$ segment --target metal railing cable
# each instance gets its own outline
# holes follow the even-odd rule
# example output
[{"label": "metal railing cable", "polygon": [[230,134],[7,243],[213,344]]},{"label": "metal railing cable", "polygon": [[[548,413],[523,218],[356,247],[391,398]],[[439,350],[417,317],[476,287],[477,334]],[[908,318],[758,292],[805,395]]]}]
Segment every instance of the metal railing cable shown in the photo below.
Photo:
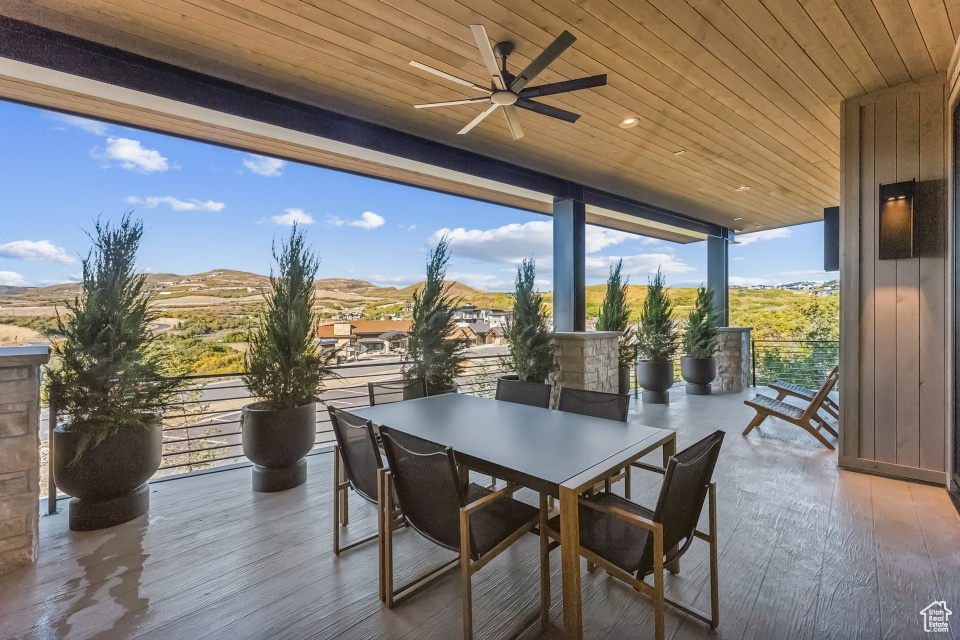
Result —
[{"label": "metal railing cable", "polygon": [[[163,413],[163,449],[161,466],[154,478],[175,474],[204,470],[246,461],[242,450],[240,417],[242,406],[255,401],[240,378],[241,372],[217,374],[194,374],[179,377],[188,384],[174,399],[166,404]],[[338,376],[327,380],[321,393],[317,411],[315,449],[330,446],[335,440],[326,406],[344,408],[369,406],[368,382],[400,380],[402,362],[374,362],[337,365],[334,370]],[[460,393],[493,397],[498,377],[508,372],[502,367],[502,355],[468,356],[466,370],[455,380]],[[47,460],[52,461],[53,430],[58,424],[57,398],[51,396],[49,411],[50,419],[48,445],[51,449]],[[55,514],[57,496],[51,463],[48,475],[48,511]]]},{"label": "metal railing cable", "polygon": [[752,340],[751,345],[751,373],[753,386],[764,386],[777,380],[781,380],[811,388],[818,388],[824,381],[839,359],[839,342],[830,340]]}]

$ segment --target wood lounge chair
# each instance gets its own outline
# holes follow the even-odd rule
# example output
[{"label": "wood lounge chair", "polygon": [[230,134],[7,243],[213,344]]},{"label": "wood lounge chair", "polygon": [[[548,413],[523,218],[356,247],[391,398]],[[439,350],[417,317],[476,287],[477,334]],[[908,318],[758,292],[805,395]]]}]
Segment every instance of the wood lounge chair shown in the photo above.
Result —
[{"label": "wood lounge chair", "polygon": [[[777,400],[782,401],[789,396],[799,398],[808,402],[812,402],[817,396],[818,390],[811,389],[795,384],[779,380],[767,386],[778,393]],[[836,402],[827,395],[821,408],[832,417],[839,420],[839,408]],[[827,378],[839,372],[839,366],[835,366]]]},{"label": "wood lounge chair", "polygon": [[746,437],[753,429],[761,424],[767,417],[772,416],[803,428],[830,450],[834,450],[835,446],[823,436],[822,431],[826,431],[836,438],[838,433],[819,415],[819,411],[823,406],[824,400],[837,382],[839,375],[838,370],[834,370],[806,408],[801,408],[767,396],[759,395],[750,400],[745,400],[744,403],[755,410],[756,414],[742,434]]},{"label": "wood lounge chair", "polygon": [[[521,622],[519,631],[523,631],[539,620],[545,626],[550,605],[549,566],[545,498],[541,496],[539,509],[513,499],[514,485],[493,492],[475,484],[464,482],[456,463],[453,450],[382,425],[381,435],[389,468],[380,471],[381,524],[384,528],[381,537],[381,597],[389,609],[459,566],[463,601],[463,634],[465,639],[473,638],[471,576],[525,535],[538,528],[540,540],[541,587],[540,607]],[[393,512],[394,500],[399,503],[406,524],[429,541],[459,554],[457,558],[430,571],[395,589],[393,565],[393,531],[399,524],[384,516]]]},{"label": "wood lounge chair", "polygon": [[[719,622],[719,596],[716,509],[716,486],[711,479],[725,434],[717,431],[670,458],[665,469],[640,463],[641,468],[665,475],[655,510],[648,509],[636,503],[606,491],[579,499],[580,554],[588,560],[588,567],[599,566],[611,576],[624,582],[654,599],[655,639],[664,640],[665,605],[669,605],[716,628]],[[677,572],[679,558],[689,549],[694,538],[708,542],[711,607],[709,614],[666,597],[664,593],[664,568]],[[708,503],[708,533],[696,529],[704,503]],[[549,519],[549,536],[559,540],[559,516]],[[652,574],[653,586],[645,581]]]}]

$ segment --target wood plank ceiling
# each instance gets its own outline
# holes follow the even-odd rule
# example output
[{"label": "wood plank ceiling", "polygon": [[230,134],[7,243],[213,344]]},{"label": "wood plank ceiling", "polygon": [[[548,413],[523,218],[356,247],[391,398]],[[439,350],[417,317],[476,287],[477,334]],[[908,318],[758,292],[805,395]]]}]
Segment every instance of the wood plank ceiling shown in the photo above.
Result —
[{"label": "wood plank ceiling", "polygon": [[[839,109],[840,101],[945,71],[960,31],[960,0],[154,0],[132,3],[122,0],[0,0],[1,14],[263,89],[684,213],[745,232],[821,219],[823,208],[839,201]],[[491,38],[515,42],[510,69],[516,73],[566,28],[579,40],[537,80],[551,82],[602,73],[608,74],[608,86],[541,100],[584,115],[573,125],[521,111],[525,137],[514,142],[501,116],[490,117],[465,137],[455,133],[482,108],[474,105],[417,110],[411,104],[451,100],[478,95],[408,65],[413,59],[481,84],[490,84],[468,25],[484,24]],[[640,120],[637,127],[622,129],[617,124],[630,115]]]}]

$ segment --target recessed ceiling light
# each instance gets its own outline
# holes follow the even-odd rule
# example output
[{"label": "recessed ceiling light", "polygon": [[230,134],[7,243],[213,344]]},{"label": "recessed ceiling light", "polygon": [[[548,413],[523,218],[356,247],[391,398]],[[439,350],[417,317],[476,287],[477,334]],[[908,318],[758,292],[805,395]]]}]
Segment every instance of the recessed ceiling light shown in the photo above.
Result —
[{"label": "recessed ceiling light", "polygon": [[681,150],[674,152],[674,154],[672,155],[679,156],[686,153],[686,151],[685,149],[681,149]]},{"label": "recessed ceiling light", "polygon": [[760,228],[758,227],[762,227],[765,225],[759,224],[754,224],[754,226]]},{"label": "recessed ceiling light", "polygon": [[748,186],[742,185],[736,188],[736,191],[740,192],[748,190],[750,187]]},{"label": "recessed ceiling light", "polygon": [[737,221],[742,220],[742,217],[738,217],[734,218],[734,221]]},{"label": "recessed ceiling light", "polygon": [[619,127],[626,129],[627,128],[631,128],[637,126],[639,123],[639,118],[631,116],[624,119],[619,123]]}]

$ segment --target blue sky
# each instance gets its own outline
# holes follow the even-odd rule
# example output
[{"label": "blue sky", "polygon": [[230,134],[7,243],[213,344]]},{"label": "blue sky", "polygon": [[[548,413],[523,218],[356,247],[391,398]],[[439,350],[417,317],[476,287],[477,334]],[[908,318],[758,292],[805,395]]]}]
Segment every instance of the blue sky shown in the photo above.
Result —
[{"label": "blue sky", "polygon": [[[451,235],[453,254],[448,276],[473,286],[493,290],[510,290],[517,262],[526,257],[537,257],[541,287],[550,288],[550,217],[332,171],[252,155],[185,140],[47,112],[0,101],[0,191],[3,195],[0,230],[0,285],[38,286],[76,280],[89,243],[85,233],[98,215],[114,219],[130,208],[144,220],[146,230],[139,260],[144,271],[188,274],[223,268],[269,273],[271,240],[287,235],[293,221],[300,222],[322,260],[319,277],[362,278],[381,285],[404,286],[422,279],[427,251],[444,232]],[[706,279],[706,243],[679,245],[590,226],[587,240],[588,284],[603,282],[610,264],[621,258],[633,283],[643,283],[661,264],[670,285],[697,285]],[[807,279],[834,279],[836,275],[822,272],[822,223],[740,236],[741,243],[730,247],[732,284],[770,284]]]}]

